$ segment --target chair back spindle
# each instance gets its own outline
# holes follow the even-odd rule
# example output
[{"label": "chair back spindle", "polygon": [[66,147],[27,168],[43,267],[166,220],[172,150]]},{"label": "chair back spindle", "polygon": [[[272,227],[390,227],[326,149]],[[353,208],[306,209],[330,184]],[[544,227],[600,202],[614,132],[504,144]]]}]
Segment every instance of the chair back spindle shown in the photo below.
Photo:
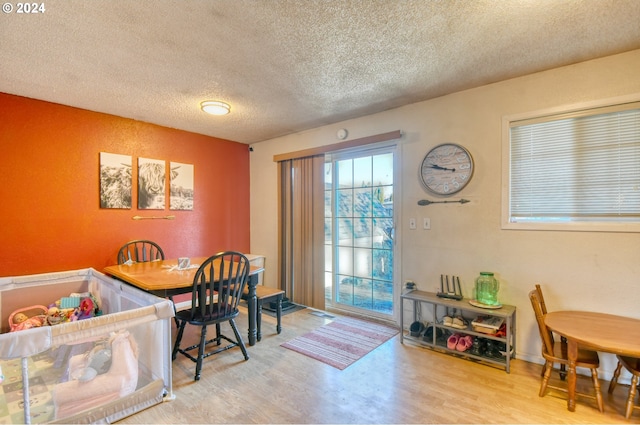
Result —
[{"label": "chair back spindle", "polygon": [[532,291],[528,294],[534,311],[542,343],[542,348],[543,356],[553,356],[555,342],[553,334],[549,329],[544,322],[543,304],[541,303],[538,289]]},{"label": "chair back spindle", "polygon": [[242,259],[243,255],[235,252],[225,252],[209,258],[200,266],[194,277],[194,283],[192,291],[191,321],[210,320],[227,316],[238,316],[238,305],[249,275],[249,262]]},{"label": "chair back spindle", "polygon": [[164,253],[161,247],[155,242],[148,240],[144,240],[133,240],[128,242],[120,248],[117,258],[118,260],[118,264],[124,264],[128,262],[136,263],[139,262],[147,262],[165,259]]},{"label": "chair back spindle", "polygon": [[535,286],[538,298],[538,302],[540,305],[543,316],[547,314],[547,309],[546,305],[542,291],[540,284],[536,284]]}]

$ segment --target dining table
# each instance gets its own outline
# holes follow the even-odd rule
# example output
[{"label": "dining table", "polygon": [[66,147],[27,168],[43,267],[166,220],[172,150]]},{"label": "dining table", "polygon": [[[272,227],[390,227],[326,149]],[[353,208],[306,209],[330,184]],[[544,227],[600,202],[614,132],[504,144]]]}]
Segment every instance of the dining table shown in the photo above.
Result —
[{"label": "dining table", "polygon": [[567,342],[568,370],[568,396],[567,405],[569,411],[575,411],[576,386],[576,364],[578,352],[578,346],[595,351],[611,353],[617,355],[640,357],[640,319],[633,318],[605,313],[582,311],[556,311],[547,313],[544,320],[547,327],[551,330],[566,338]]},{"label": "dining table", "polygon": [[[191,293],[195,274],[199,267],[208,257],[195,257],[190,259],[190,265],[185,268],[178,268],[178,259],[171,259],[146,262],[136,262],[113,265],[104,268],[105,273],[135,287],[163,298],[171,298],[177,295]],[[259,276],[265,269],[251,264],[247,286],[248,332],[248,341],[250,346],[256,345],[257,337],[257,306],[256,287],[259,281]]]}]

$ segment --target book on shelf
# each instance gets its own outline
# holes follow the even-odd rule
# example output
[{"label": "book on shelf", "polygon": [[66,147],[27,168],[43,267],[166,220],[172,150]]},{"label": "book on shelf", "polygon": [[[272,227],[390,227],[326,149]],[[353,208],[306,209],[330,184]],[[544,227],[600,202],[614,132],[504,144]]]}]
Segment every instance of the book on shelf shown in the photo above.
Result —
[{"label": "book on shelf", "polygon": [[474,327],[480,327],[492,329],[496,331],[501,327],[504,322],[504,318],[495,316],[479,316],[471,322]]}]

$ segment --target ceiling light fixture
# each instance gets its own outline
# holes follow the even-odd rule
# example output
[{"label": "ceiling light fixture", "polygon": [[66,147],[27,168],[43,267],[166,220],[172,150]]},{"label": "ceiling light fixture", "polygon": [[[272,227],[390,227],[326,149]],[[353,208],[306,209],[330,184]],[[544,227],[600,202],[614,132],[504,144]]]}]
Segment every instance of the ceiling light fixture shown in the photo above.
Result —
[{"label": "ceiling light fixture", "polygon": [[204,101],[200,104],[202,110],[207,113],[214,115],[225,115],[230,113],[230,105],[226,103],[218,101]]}]

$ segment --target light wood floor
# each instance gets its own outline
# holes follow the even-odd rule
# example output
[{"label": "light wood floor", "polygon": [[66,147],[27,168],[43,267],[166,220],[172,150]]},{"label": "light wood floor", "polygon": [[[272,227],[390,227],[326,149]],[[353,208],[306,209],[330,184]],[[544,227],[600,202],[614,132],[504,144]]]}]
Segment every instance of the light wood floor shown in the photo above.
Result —
[{"label": "light wood floor", "polygon": [[[205,360],[200,382],[193,381],[195,364],[181,355],[173,364],[173,385],[175,400],[158,405],[124,419],[119,423],[269,423],[278,424],[301,423],[382,423],[387,424],[412,423],[640,423],[640,413],[636,410],[628,422],[623,415],[627,386],[619,384],[613,397],[607,394],[608,382],[601,382],[606,412],[601,414],[592,400],[578,398],[576,412],[568,412],[564,393],[549,392],[542,399],[538,396],[541,366],[518,360],[513,361],[510,375],[503,370],[418,347],[407,342],[403,345],[396,336],[343,371],[284,348],[280,344],[326,323],[331,320],[312,314],[310,308],[283,316],[283,331],[279,336],[275,332],[275,319],[263,315],[263,340],[249,349],[250,359],[245,362],[238,347]],[[589,389],[590,381],[586,378],[579,378],[579,389]],[[246,336],[246,315],[241,314],[238,324]],[[189,341],[198,339],[196,330],[185,336]]]}]

